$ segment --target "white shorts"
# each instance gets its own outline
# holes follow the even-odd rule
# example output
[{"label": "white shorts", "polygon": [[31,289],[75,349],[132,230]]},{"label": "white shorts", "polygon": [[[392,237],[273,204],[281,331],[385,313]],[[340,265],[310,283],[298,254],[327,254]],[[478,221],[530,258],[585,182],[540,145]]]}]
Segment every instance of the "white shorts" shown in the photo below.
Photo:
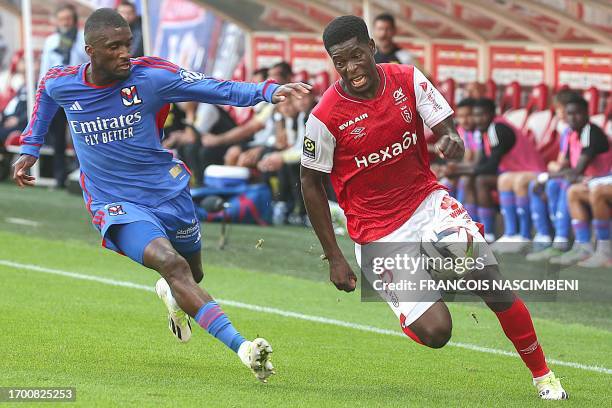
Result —
[{"label": "white shorts", "polygon": [[[411,217],[399,228],[386,236],[375,241],[375,243],[388,242],[400,242],[413,243],[420,242],[424,233],[434,227],[463,227],[469,230],[477,241],[486,246],[486,242],[482,236],[479,225],[471,219],[461,204],[453,198],[444,190],[436,190],[426,197]],[[387,303],[401,322],[402,328],[411,324],[424,314],[435,302],[430,296],[429,301],[417,302],[400,302],[396,298],[389,298]],[[355,253],[359,266],[361,266],[362,245],[355,244]],[[486,266],[497,263],[492,253],[487,258]],[[420,252],[410,255],[416,257],[420,256]]]},{"label": "white shorts", "polygon": [[592,179],[588,181],[588,187],[590,188],[594,188],[600,185],[607,185],[612,184],[612,175],[606,175],[608,176],[597,177]]}]

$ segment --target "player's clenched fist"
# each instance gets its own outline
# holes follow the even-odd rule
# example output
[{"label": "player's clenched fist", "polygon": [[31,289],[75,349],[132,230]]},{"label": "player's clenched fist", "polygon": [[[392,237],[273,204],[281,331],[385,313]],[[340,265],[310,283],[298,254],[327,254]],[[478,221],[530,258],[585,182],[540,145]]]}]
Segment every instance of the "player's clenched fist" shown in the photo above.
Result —
[{"label": "player's clenched fist", "polygon": [[23,154],[19,158],[13,165],[13,178],[18,186],[22,187],[27,186],[34,186],[34,182],[35,178],[27,173],[30,168],[35,164],[37,160],[34,156]]},{"label": "player's clenched fist", "polygon": [[357,278],[348,264],[344,257],[334,260],[330,260],[330,279],[334,284],[338,290],[342,290],[347,292],[351,292],[355,290],[357,281]]},{"label": "player's clenched fist", "polygon": [[463,141],[460,136],[454,134],[442,136],[435,146],[436,152],[437,150],[439,156],[444,159],[461,159],[464,154],[464,145]]},{"label": "player's clenched fist", "polygon": [[281,86],[275,91],[272,97],[272,103],[278,103],[284,101],[288,96],[293,96],[301,100],[302,95],[309,94],[313,86],[303,83],[289,83]]}]

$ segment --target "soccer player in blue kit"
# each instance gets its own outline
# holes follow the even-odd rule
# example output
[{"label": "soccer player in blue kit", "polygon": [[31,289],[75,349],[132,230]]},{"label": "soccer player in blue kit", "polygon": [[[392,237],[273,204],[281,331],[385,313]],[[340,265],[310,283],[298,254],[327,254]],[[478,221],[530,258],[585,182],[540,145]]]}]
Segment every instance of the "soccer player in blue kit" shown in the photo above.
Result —
[{"label": "soccer player in blue kit", "polygon": [[77,66],[60,66],[51,68],[40,82],[31,119],[21,138],[21,155],[14,165],[13,177],[19,186],[32,186],[36,180],[27,172],[36,162],[51,120],[60,107],[65,110],[81,172],[80,180],[87,209],[102,237],[102,244],[159,273],[162,278],[156,283],[156,292],[168,307],[170,328],[180,341],[187,341],[191,336],[190,317],[211,334],[232,349],[261,382],[265,382],[274,371],[270,358],[272,348],[265,339],[245,340],[210,295],[198,285],[202,278],[200,230],[188,184],[191,175],[185,165],[162,148],[163,126],[170,102],[194,101],[249,107],[263,101],[277,103],[289,96],[300,97],[310,91],[310,85],[295,83],[280,86],[269,81],[257,84],[222,81],[206,77],[200,73],[188,71],[162,59],[150,57],[131,59],[129,53],[132,34],[126,21],[115,10],[102,8],[93,12],[85,24],[85,48],[91,62]]}]

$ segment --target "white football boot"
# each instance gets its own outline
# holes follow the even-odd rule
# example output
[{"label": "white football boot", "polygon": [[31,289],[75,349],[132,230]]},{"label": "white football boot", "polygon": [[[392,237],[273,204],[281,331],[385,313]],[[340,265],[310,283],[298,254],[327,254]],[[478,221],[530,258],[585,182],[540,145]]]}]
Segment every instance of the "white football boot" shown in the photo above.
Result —
[{"label": "white football boot", "polygon": [[492,251],[500,254],[509,253],[517,253],[525,249],[531,242],[530,240],[521,236],[517,234],[512,236],[504,235],[494,242],[490,247]]},{"label": "white football boot", "polygon": [[161,278],[157,282],[155,286],[155,290],[158,296],[164,303],[168,311],[168,321],[169,329],[177,339],[180,342],[185,343],[190,340],[192,332],[190,318],[178,305],[172,294],[171,290],[165,279]]},{"label": "white football boot", "polygon": [[533,383],[537,390],[540,398],[544,400],[564,400],[569,398],[568,394],[563,388],[559,380],[557,379],[551,370],[549,373],[541,377],[533,379]]},{"label": "white football boot", "polygon": [[240,346],[237,353],[242,362],[250,369],[258,380],[264,383],[267,383],[268,379],[275,371],[271,359],[272,348],[266,340],[262,338],[257,338],[252,341],[244,341]]}]

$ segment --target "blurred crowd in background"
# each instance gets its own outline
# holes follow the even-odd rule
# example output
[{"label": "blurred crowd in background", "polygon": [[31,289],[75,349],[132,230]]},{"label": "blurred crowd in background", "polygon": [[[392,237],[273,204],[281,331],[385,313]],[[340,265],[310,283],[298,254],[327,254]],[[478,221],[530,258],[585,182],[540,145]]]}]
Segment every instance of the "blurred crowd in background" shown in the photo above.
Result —
[{"label": "blurred crowd in background", "polygon": [[[432,169],[439,179],[465,207],[471,217],[484,225],[486,238],[497,252],[530,252],[526,259],[567,265],[577,263],[586,267],[612,266],[612,250],[610,246],[610,204],[612,200],[612,151],[609,147],[612,133],[612,96],[593,88],[586,90],[550,89],[544,85],[533,87],[526,100],[522,100],[520,87],[516,82],[498,90],[495,83],[470,83],[457,92],[453,81],[436,84],[454,108],[457,127],[467,149],[462,162],[446,162],[435,155],[433,134],[427,130],[426,137],[430,146]],[[261,103],[250,110],[196,103],[173,104],[166,120],[162,145],[186,163],[193,173],[192,185],[194,189],[207,186],[207,175],[211,180],[227,174],[240,174],[245,183],[263,185],[269,190],[271,199],[264,204],[270,210],[260,223],[309,225],[301,195],[300,180],[300,161],[306,121],[318,98],[330,83],[317,83],[302,72],[294,73],[289,62],[279,62],[251,73],[251,81],[259,82],[271,79],[281,84],[297,80],[314,83],[315,92],[301,99],[290,98],[276,105]],[[3,161],[1,174],[6,178],[10,157],[7,147],[18,145],[19,135],[27,122],[23,52],[15,52],[7,70],[0,75],[0,137]],[[47,38],[42,54],[36,57],[39,77],[55,64],[74,65],[88,61],[75,9],[68,5],[56,9],[57,31]],[[78,167],[77,162],[65,154],[71,151],[64,112],[59,112],[53,121],[46,143],[54,148],[53,173],[57,188],[64,188],[69,173]],[[416,64],[411,54],[393,42],[396,31],[394,17],[382,13],[373,21],[372,34],[377,45],[376,62]],[[125,0],[117,8],[131,26],[134,37],[133,57],[143,55],[141,22],[133,5]],[[328,191],[337,233],[344,233],[343,217],[330,187]]]}]

